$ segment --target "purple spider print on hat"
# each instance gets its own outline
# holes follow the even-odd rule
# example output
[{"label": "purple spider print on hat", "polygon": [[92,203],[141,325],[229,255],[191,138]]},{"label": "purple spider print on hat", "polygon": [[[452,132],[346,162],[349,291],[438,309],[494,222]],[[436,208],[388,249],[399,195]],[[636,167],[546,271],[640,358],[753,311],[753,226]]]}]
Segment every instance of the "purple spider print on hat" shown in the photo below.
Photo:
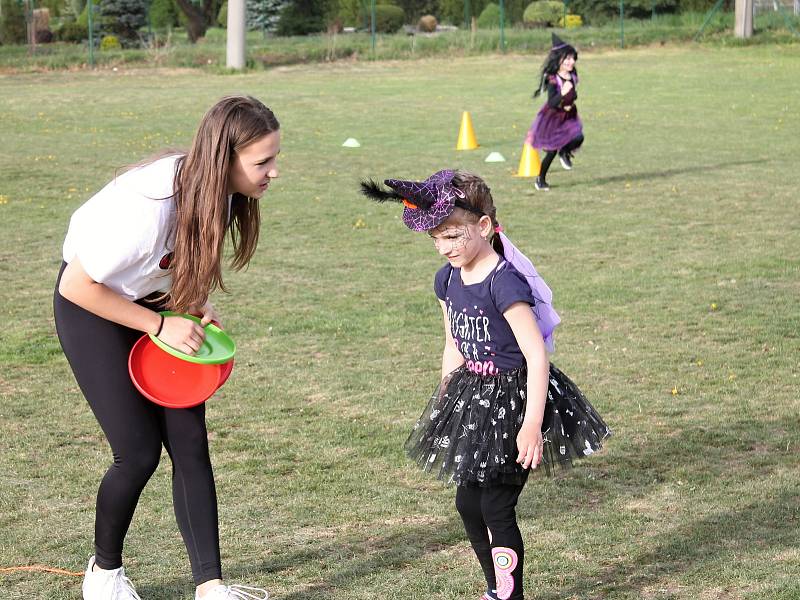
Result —
[{"label": "purple spider print on hat", "polygon": [[484,214],[464,202],[465,193],[451,184],[455,172],[451,170],[440,170],[421,182],[393,179],[388,179],[384,182],[392,191],[383,190],[374,181],[362,182],[362,194],[380,202],[390,200],[404,203],[403,220],[404,224],[413,231],[424,232],[438,227],[451,215],[456,206],[480,214]]}]

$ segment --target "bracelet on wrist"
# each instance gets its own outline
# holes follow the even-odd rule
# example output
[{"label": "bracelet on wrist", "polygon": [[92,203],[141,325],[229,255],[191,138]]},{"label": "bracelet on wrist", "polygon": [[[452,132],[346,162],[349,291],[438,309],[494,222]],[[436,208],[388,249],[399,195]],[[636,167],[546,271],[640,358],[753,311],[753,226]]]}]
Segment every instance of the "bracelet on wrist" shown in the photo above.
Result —
[{"label": "bracelet on wrist", "polygon": [[158,337],[162,331],[165,320],[165,318],[163,314],[159,314],[160,318],[160,323],[158,328],[155,334],[153,336]]}]

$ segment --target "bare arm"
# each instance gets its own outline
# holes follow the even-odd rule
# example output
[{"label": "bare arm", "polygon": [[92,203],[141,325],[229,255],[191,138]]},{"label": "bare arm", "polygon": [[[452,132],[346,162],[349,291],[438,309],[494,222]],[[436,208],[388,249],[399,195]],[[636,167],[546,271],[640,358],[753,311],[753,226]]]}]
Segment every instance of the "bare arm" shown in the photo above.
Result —
[{"label": "bare arm", "polygon": [[440,304],[443,312],[445,335],[445,344],[442,359],[442,379],[465,363],[464,358],[458,349],[453,339],[450,329],[446,305],[441,299]]},{"label": "bare arm", "polygon": [[518,455],[517,460],[524,468],[537,467],[542,458],[542,447],[543,443],[541,431],[545,402],[549,381],[549,361],[542,336],[535,320],[529,304],[522,302],[515,302],[503,314],[510,326],[527,363],[527,402],[524,420],[517,437]]},{"label": "bare arm", "polygon": [[[66,299],[100,317],[127,327],[155,335],[161,324],[160,315],[121,296],[106,286],[93,280],[86,272],[76,256],[66,267],[61,278],[58,291]],[[180,317],[166,317],[159,338],[169,345],[188,354],[196,352],[202,344],[205,334],[202,327],[191,321]]]}]

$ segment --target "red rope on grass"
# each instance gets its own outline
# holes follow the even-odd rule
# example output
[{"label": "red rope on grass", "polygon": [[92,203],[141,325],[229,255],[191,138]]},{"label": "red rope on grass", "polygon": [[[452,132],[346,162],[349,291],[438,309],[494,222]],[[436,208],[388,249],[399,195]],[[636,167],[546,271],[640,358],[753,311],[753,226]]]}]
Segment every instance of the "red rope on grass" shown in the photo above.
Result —
[{"label": "red rope on grass", "polygon": [[27,566],[5,567],[0,568],[0,573],[27,572],[41,572],[72,576],[83,576],[85,572],[75,572],[39,565]]}]

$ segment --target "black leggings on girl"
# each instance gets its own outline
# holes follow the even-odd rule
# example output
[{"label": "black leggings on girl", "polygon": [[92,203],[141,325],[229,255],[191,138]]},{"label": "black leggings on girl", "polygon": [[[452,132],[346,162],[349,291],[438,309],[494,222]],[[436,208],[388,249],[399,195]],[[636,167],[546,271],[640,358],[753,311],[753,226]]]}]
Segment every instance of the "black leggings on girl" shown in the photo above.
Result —
[{"label": "black leggings on girl", "polygon": [[58,337],[78,383],[111,446],[114,460],[100,484],[97,496],[95,526],[96,565],[104,570],[121,567],[123,543],[141,492],[160,461],[162,444],[170,456],[173,467],[172,479],[174,512],[191,562],[193,577],[196,584],[221,577],[216,490],[208,449],[204,404],[188,409],[163,408],[145,399],[134,387],[129,376],[127,362],[130,349],[142,333],[103,319],[60,296],[57,282],[54,297],[54,312]]},{"label": "black leggings on girl", "polygon": [[557,151],[546,151],[545,155],[542,161],[539,177],[545,181],[548,170],[557,153],[572,153],[580,147],[584,141],[584,137],[583,134],[579,134],[564,146]]},{"label": "black leggings on girl", "polygon": [[496,590],[496,596],[501,600],[522,600],[524,596],[522,575],[524,558],[523,540],[516,520],[515,508],[523,486],[511,485],[499,485],[491,487],[459,486],[456,493],[456,507],[461,516],[469,539],[484,573],[489,590]]}]

